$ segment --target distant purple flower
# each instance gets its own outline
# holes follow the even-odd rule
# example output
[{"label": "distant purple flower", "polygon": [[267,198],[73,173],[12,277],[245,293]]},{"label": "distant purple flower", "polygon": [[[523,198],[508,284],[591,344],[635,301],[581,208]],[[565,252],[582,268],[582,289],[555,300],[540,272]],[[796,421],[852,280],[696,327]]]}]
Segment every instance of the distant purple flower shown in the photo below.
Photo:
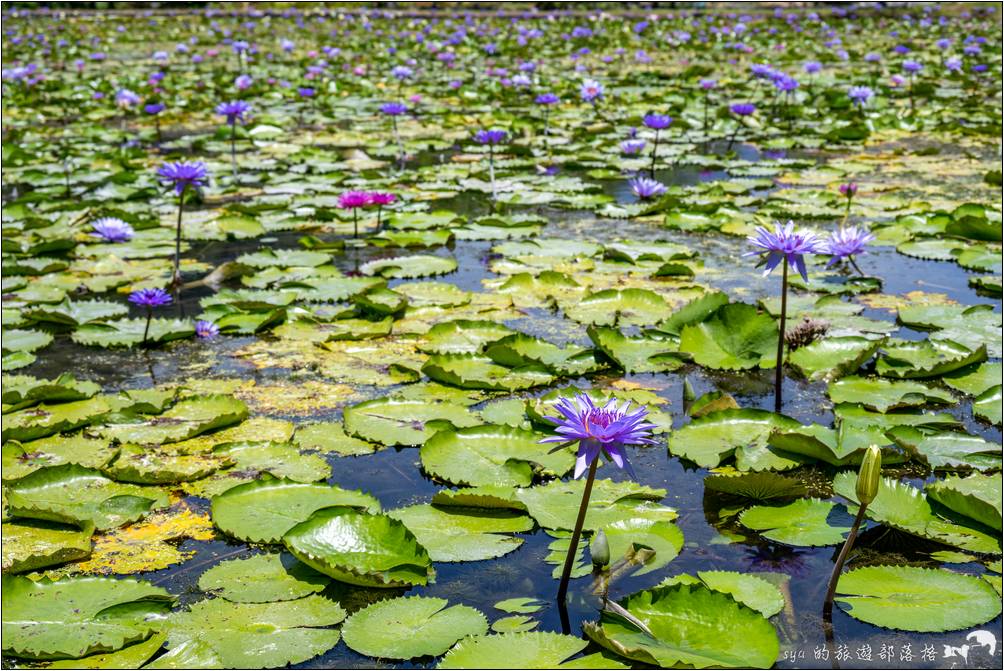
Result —
[{"label": "distant purple flower", "polygon": [[604,94],[604,88],[602,84],[595,80],[591,79],[587,79],[582,84],[580,88],[580,95],[583,101],[591,103],[598,99],[602,98]]},{"label": "distant purple flower", "polygon": [[162,289],[158,288],[148,288],[134,291],[129,295],[128,300],[135,305],[150,309],[170,304],[172,302],[172,298],[170,294]]},{"label": "distant purple flower", "polygon": [[220,329],[217,325],[210,321],[204,320],[200,320],[195,323],[195,333],[198,338],[205,340],[213,340],[219,335]]},{"label": "distant purple flower", "polygon": [[893,74],[890,78],[891,85],[898,87],[903,85],[906,83],[906,79],[901,75],[897,74]]},{"label": "distant purple flower", "polygon": [[668,128],[672,123],[673,119],[667,115],[652,113],[650,113],[643,116],[643,124],[650,129],[661,130]]},{"label": "distant purple flower", "polygon": [[750,70],[754,77],[761,78],[773,78],[775,71],[770,65],[755,63],[750,66]]},{"label": "distant purple flower", "polygon": [[756,235],[748,238],[749,242],[758,248],[743,255],[746,256],[765,255],[762,261],[765,266],[764,276],[767,275],[785,259],[800,273],[804,280],[808,281],[804,255],[817,253],[820,245],[818,238],[813,233],[806,231],[795,231],[793,222],[789,222],[783,228],[777,223],[773,232],[761,226],[756,228]]},{"label": "distant purple flower", "polygon": [[699,84],[701,88],[707,91],[716,88],[718,83],[716,79],[706,78],[700,80]]},{"label": "distant purple flower", "polygon": [[832,234],[826,242],[825,252],[833,256],[826,267],[830,267],[842,259],[865,253],[867,243],[874,240],[875,236],[863,229],[854,226],[842,228]]},{"label": "distant purple flower", "polygon": [[180,195],[188,187],[199,188],[205,185],[208,180],[208,171],[206,165],[201,162],[177,162],[163,164],[157,171],[157,175],[166,186],[173,186],[176,193]]},{"label": "distant purple flower", "polygon": [[157,115],[166,109],[166,105],[163,103],[151,103],[144,106],[144,112],[149,115]]},{"label": "distant purple flower", "polygon": [[735,103],[730,106],[730,111],[737,116],[747,116],[751,115],[755,112],[756,108],[753,103]]},{"label": "distant purple flower", "polygon": [[508,135],[504,130],[494,129],[481,129],[476,132],[473,139],[476,143],[484,145],[496,145],[508,143]]},{"label": "distant purple flower", "polygon": [[134,235],[134,230],[132,226],[120,219],[113,217],[105,217],[97,220],[91,223],[92,231],[92,235],[100,238],[109,243],[115,243],[130,241]]},{"label": "distant purple flower", "polygon": [[853,86],[848,89],[847,96],[856,106],[863,107],[873,95],[873,90],[867,86]]},{"label": "distant purple flower", "polygon": [[633,193],[640,199],[645,200],[663,195],[666,190],[666,186],[656,180],[644,177],[639,177],[629,181]]},{"label": "distant purple flower", "polygon": [[573,399],[562,398],[555,405],[555,409],[562,415],[545,418],[557,424],[555,431],[558,435],[543,439],[541,443],[565,443],[578,442],[578,452],[575,465],[574,478],[581,477],[601,452],[618,467],[624,469],[634,478],[634,472],[626,457],[624,446],[654,444],[650,431],[657,426],[646,421],[648,411],[644,406],[632,411],[630,401],[619,402],[616,398],[612,398],[599,408],[587,394],[581,393]]},{"label": "distant purple flower", "polygon": [[871,63],[876,63],[881,61],[881,55],[875,52],[869,52],[863,57],[864,61]]},{"label": "distant purple flower", "polygon": [[903,62],[903,71],[911,75],[915,74],[919,72],[923,69],[923,65],[917,61],[911,60],[907,60]]},{"label": "distant purple flower", "polygon": [[117,92],[115,100],[117,106],[125,108],[131,107],[141,102],[140,96],[128,89],[122,89]]},{"label": "distant purple flower", "polygon": [[241,100],[235,100],[237,101],[223,102],[218,105],[215,110],[216,114],[222,116],[226,116],[227,124],[233,126],[238,121],[245,122],[245,115],[249,113],[251,109],[251,105],[245,101]]},{"label": "distant purple flower", "polygon": [[399,102],[389,102],[381,105],[379,111],[383,114],[390,116],[398,116],[407,114],[408,110],[407,106]]},{"label": "distant purple flower", "polygon": [[795,78],[785,75],[781,76],[774,80],[775,87],[782,92],[789,93],[795,90],[799,87],[799,83]]},{"label": "distant purple flower", "polygon": [[943,38],[936,41],[935,45],[939,50],[943,51],[948,49],[952,45],[952,40],[948,38]]},{"label": "distant purple flower", "polygon": [[912,50],[908,46],[901,44],[894,46],[893,51],[898,54],[903,55],[910,52]]},{"label": "distant purple flower", "polygon": [[538,95],[535,99],[535,103],[539,105],[551,105],[556,104],[560,102],[560,98],[552,92],[548,92]]},{"label": "distant purple flower", "polygon": [[253,84],[253,79],[249,75],[243,74],[234,79],[234,83],[235,87],[240,91],[248,89]]},{"label": "distant purple flower", "polygon": [[623,153],[629,155],[635,155],[640,153],[646,145],[646,141],[642,139],[629,139],[620,143],[620,147]]},{"label": "distant purple flower", "polygon": [[298,95],[302,98],[310,98],[314,97],[316,92],[314,88],[308,87],[299,87],[297,91]]},{"label": "distant purple flower", "polygon": [[944,63],[944,68],[950,72],[955,72],[957,73],[962,71],[962,59],[956,56],[954,56],[946,59]]},{"label": "distant purple flower", "polygon": [[858,185],[854,182],[849,182],[840,185],[838,189],[841,194],[850,199],[854,197],[858,190]]},{"label": "distant purple flower", "polygon": [[414,70],[410,67],[403,65],[397,65],[391,71],[391,75],[398,80],[403,81],[412,78],[414,74]]},{"label": "distant purple flower", "polygon": [[815,61],[809,61],[803,66],[803,70],[808,74],[816,74],[822,70],[822,66],[819,62]]}]

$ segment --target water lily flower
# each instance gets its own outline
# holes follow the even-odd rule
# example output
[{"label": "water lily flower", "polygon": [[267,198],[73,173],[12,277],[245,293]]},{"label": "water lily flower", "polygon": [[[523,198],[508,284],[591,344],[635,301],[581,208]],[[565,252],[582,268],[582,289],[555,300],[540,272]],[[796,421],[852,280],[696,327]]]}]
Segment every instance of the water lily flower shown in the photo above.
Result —
[{"label": "water lily flower", "polygon": [[382,230],[382,211],[383,207],[395,203],[397,198],[395,194],[387,192],[369,192],[369,204],[377,206],[377,231]]},{"label": "water lily flower", "polygon": [[639,177],[629,181],[633,193],[640,199],[645,200],[663,195],[667,188],[660,182],[656,180],[644,177]]},{"label": "water lily flower", "polygon": [[494,163],[494,147],[499,144],[504,144],[508,142],[508,135],[505,131],[497,129],[481,129],[476,132],[473,139],[476,143],[489,146],[489,166],[492,195],[492,199],[494,202],[497,198]]},{"label": "water lily flower", "polygon": [[115,101],[117,106],[125,109],[140,103],[141,101],[140,97],[135,93],[128,89],[120,89],[116,94]]},{"label": "water lily flower", "polygon": [[245,120],[245,116],[251,111],[251,105],[245,101],[241,100],[235,100],[237,101],[223,102],[218,105],[215,110],[216,114],[221,116],[225,116],[228,125],[233,126],[239,121],[243,123]]},{"label": "water lily flower", "polygon": [[667,115],[652,113],[646,113],[643,118],[643,123],[646,127],[655,131],[652,154],[651,153],[650,178],[654,179],[658,148],[660,136],[660,131],[669,127],[673,121],[672,117]]},{"label": "water lily flower", "polygon": [[134,235],[134,230],[131,225],[118,218],[112,217],[103,217],[91,223],[92,231],[91,235],[100,238],[106,242],[113,243],[125,242],[131,240]]},{"label": "water lily flower", "polygon": [[398,102],[389,102],[381,105],[379,111],[383,114],[393,117],[407,114],[408,108],[405,104]]},{"label": "water lily flower", "polygon": [[842,184],[838,187],[839,192],[843,195],[849,200],[853,199],[856,194],[858,190],[858,185],[854,182],[850,182]]},{"label": "water lily flower", "polygon": [[629,401],[620,402],[615,397],[598,407],[587,394],[581,393],[572,399],[562,398],[555,405],[555,410],[561,415],[545,417],[556,425],[555,435],[543,439],[541,443],[556,443],[561,446],[579,443],[573,477],[578,478],[588,471],[587,479],[564,567],[558,593],[559,602],[564,603],[567,588],[589,502],[589,497],[601,453],[617,467],[625,470],[634,478],[633,470],[627,459],[625,447],[629,445],[645,445],[655,443],[650,434],[655,425],[647,421],[647,409],[643,406],[633,410]]},{"label": "water lily flower", "polygon": [[183,209],[185,194],[188,189],[201,189],[208,181],[209,175],[206,165],[201,162],[176,162],[163,164],[157,171],[157,176],[165,186],[172,186],[179,198],[178,213],[176,228],[176,244],[174,262],[174,272],[173,283],[175,287],[180,286],[181,277],[180,272],[180,252]]},{"label": "water lily flower", "polygon": [[172,300],[171,295],[162,289],[158,288],[148,288],[134,291],[129,295],[128,300],[135,305],[146,308],[146,317],[147,317],[141,344],[145,344],[147,340],[150,325],[152,318],[153,308],[171,304]]},{"label": "water lily flower", "polygon": [[783,264],[780,322],[775,370],[775,412],[780,412],[782,405],[782,382],[784,358],[786,309],[787,305],[788,273],[789,266],[794,266],[804,280],[808,281],[804,255],[819,253],[821,245],[814,233],[796,230],[792,221],[782,228],[778,223],[773,233],[764,227],[757,227],[755,236],[748,237],[749,242],[756,248],[743,256],[761,256],[760,264],[765,266],[764,276],[768,275],[776,266]]},{"label": "water lily flower", "polygon": [[205,320],[200,320],[195,323],[195,334],[199,339],[206,340],[214,340],[220,333],[220,328],[213,322]]},{"label": "water lily flower", "polygon": [[[752,103],[732,103],[729,108],[731,113],[741,119],[754,114],[756,110],[756,106]],[[726,151],[730,151],[735,141],[742,124],[737,123],[730,138]]]},{"label": "water lily flower", "polygon": [[620,143],[620,147],[623,153],[627,155],[634,155],[639,153],[643,150],[647,143],[644,139],[629,139]]},{"label": "water lily flower", "polygon": [[580,91],[581,99],[585,102],[591,103],[595,105],[595,102],[603,97],[604,93],[604,88],[601,83],[593,79],[587,79],[581,84]]},{"label": "water lily flower", "polygon": [[825,253],[830,254],[831,258],[826,267],[831,267],[840,261],[846,259],[859,273],[864,274],[857,266],[853,256],[865,253],[867,244],[875,239],[874,235],[862,228],[853,227],[841,227],[828,238],[825,245]]},{"label": "water lily flower", "polygon": [[249,75],[243,74],[235,78],[234,85],[238,91],[242,91],[250,88],[253,83],[253,79]]},{"label": "water lily flower", "polygon": [[853,86],[848,89],[847,96],[856,105],[859,107],[863,107],[873,95],[873,90],[867,86]]},{"label": "water lily flower", "polygon": [[361,191],[348,191],[338,196],[338,206],[343,209],[351,209],[353,214],[354,238],[358,238],[358,209],[368,206],[371,202],[371,197],[369,192]]},{"label": "water lily flower", "polygon": [[391,71],[391,75],[400,81],[403,81],[412,78],[414,75],[414,70],[410,67],[403,65],[397,65]]}]

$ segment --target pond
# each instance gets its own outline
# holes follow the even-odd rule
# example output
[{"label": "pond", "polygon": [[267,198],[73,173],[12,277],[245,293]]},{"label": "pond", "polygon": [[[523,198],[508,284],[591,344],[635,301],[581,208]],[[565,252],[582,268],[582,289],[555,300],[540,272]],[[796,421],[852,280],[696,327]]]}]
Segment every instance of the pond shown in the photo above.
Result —
[{"label": "pond", "polygon": [[[467,12],[437,2],[414,12],[312,5],[113,13],[7,10],[4,49],[3,541],[5,667],[106,668],[641,668],[680,665],[744,668],[999,668],[1001,652],[1001,41],[999,8],[925,7],[727,11],[727,7],[640,10],[624,2],[579,12]],[[555,596],[586,479],[573,474],[578,445],[540,444],[555,432],[556,401],[584,392],[647,410],[652,442],[620,445],[630,470],[602,456],[564,608]],[[784,264],[766,275],[749,236],[789,221],[819,240],[805,253],[807,280]],[[883,465],[843,571],[831,620],[823,617],[828,582],[857,512],[870,444]],[[833,235],[850,230],[873,236],[850,256],[834,252]],[[787,317],[781,388],[774,386],[781,312]],[[174,285],[176,231],[180,230],[180,280]]]}]

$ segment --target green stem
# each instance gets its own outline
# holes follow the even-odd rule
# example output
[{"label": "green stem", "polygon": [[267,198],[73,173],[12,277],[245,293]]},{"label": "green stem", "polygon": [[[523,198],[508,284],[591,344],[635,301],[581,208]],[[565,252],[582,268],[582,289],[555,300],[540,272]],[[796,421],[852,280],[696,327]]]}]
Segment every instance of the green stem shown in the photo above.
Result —
[{"label": "green stem", "polygon": [[559,604],[564,604],[566,600],[567,590],[577,552],[577,548],[580,538],[585,518],[599,460],[598,452],[590,465],[575,525],[570,542],[567,556],[564,563],[557,597]]},{"label": "green stem", "polygon": [[653,145],[652,160],[650,167],[650,178],[653,179],[655,178],[655,170],[657,158],[657,154],[659,142],[659,130],[656,128],[654,141]]},{"label": "green stem", "polygon": [[143,335],[141,345],[145,345],[147,341],[149,329],[152,318],[152,308],[147,307],[147,317]]},{"label": "green stem", "polygon": [[180,270],[180,257],[181,235],[182,218],[184,198],[187,188],[187,184],[179,195],[179,203],[176,227],[176,239],[174,265],[174,274],[172,282],[175,286],[179,286],[181,281]]},{"label": "green stem", "polygon": [[236,183],[237,177],[237,169],[235,145],[236,141],[236,123],[231,125],[230,147],[232,170],[234,180]]},{"label": "green stem", "polygon": [[844,564],[854,544],[860,526],[864,518],[867,507],[865,504],[861,504],[847,538],[838,556],[833,568],[829,581],[823,608],[824,621],[828,622],[832,621],[833,600],[838,581]]},{"label": "green stem", "polygon": [[786,297],[788,281],[788,262],[786,256],[783,261],[781,301],[780,324],[777,351],[775,377],[775,412],[781,413],[782,403],[782,391],[783,369],[785,342],[786,312],[787,304]]}]

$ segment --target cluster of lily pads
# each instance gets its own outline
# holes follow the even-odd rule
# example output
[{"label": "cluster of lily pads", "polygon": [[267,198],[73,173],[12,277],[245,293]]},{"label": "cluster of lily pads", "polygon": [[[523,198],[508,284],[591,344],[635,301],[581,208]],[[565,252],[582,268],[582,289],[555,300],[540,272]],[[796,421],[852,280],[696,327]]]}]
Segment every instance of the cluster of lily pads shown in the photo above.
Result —
[{"label": "cluster of lily pads", "polygon": [[[417,660],[445,668],[772,667],[783,646],[815,642],[796,626],[791,571],[703,565],[673,489],[704,491],[703,511],[717,543],[793,554],[844,545],[860,503],[864,532],[836,586],[838,615],[886,629],[931,633],[998,625],[1001,608],[1001,232],[999,151],[1001,51],[999,15],[962,8],[828,9],[731,15],[716,11],[429,14],[306,6],[162,15],[71,15],[5,9],[13,29],[4,34],[3,381],[3,653],[19,663],[58,668],[273,668],[312,660],[343,644],[366,660]],[[638,479],[606,466],[580,481],[574,444],[553,448],[558,410],[579,395],[644,408],[655,444],[628,448]],[[485,607],[426,593],[446,566],[471,562],[487,567],[545,537],[549,581]],[[345,473],[372,466],[384,450],[408,451],[435,493],[390,501]],[[780,296],[743,255],[765,251],[771,269],[791,250],[755,231],[789,219],[828,244],[799,249]],[[576,592],[592,592],[580,630],[544,631],[566,556]],[[883,468],[873,500],[861,502],[855,473],[871,446],[879,446]],[[764,410],[774,373],[779,411]],[[168,360],[177,362],[165,380],[149,371]],[[232,551],[224,558],[205,551],[221,540]],[[671,480],[651,464],[678,463]]]}]

